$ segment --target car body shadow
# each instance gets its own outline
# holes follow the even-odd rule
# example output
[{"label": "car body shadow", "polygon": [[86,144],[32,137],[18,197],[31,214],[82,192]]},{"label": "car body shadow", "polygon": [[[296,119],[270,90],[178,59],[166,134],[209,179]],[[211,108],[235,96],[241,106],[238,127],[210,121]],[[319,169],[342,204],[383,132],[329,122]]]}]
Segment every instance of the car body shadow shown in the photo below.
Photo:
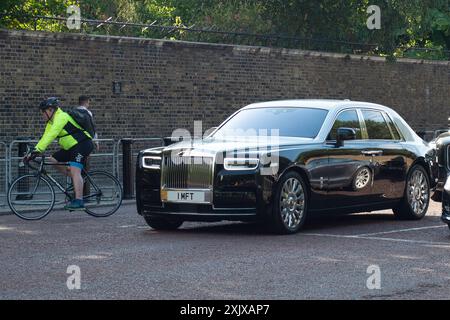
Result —
[{"label": "car body shadow", "polygon": [[[313,232],[322,231],[325,229],[332,230],[344,227],[361,226],[368,226],[383,223],[389,224],[399,222],[392,214],[369,213],[369,214],[335,215],[315,215],[307,220],[303,229],[297,234],[301,235],[304,232]],[[277,235],[271,231],[269,226],[262,223],[252,222],[223,222],[211,224],[209,223],[200,224],[196,223],[192,226],[188,224],[173,232],[185,234],[195,234],[204,233],[232,235],[270,235],[272,236]]]}]

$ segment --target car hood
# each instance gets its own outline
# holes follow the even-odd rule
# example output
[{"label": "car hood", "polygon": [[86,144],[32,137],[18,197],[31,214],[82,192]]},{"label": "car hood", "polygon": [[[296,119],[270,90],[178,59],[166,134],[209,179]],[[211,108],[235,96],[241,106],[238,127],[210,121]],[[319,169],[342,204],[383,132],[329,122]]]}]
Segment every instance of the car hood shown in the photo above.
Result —
[{"label": "car hood", "polygon": [[[240,151],[247,150],[250,152],[263,152],[267,150],[273,151],[285,148],[315,144],[314,140],[309,138],[285,137],[279,137],[273,138],[269,137],[265,138],[251,137],[247,137],[243,138],[221,139],[208,138],[200,140],[183,141],[162,148],[158,148],[159,151],[168,152],[176,151],[178,152],[201,153],[231,152],[235,150]],[[155,149],[149,149],[148,152]]]}]

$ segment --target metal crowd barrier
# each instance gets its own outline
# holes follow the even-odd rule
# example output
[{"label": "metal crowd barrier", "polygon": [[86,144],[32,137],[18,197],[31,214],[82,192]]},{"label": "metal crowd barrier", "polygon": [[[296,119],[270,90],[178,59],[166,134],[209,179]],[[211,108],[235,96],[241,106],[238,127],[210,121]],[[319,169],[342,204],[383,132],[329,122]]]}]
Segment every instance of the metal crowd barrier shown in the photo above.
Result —
[{"label": "metal crowd barrier", "polygon": [[[114,139],[96,139],[93,143],[98,143],[100,147],[98,152],[95,148],[93,152],[89,157],[88,166],[92,170],[100,170],[109,172],[115,174],[116,144]],[[22,159],[25,152],[27,144],[35,145],[38,141],[34,139],[15,140],[11,142],[9,146],[8,173],[7,183],[9,185],[19,176],[29,173],[29,169],[26,167],[20,167],[19,164]],[[63,175],[53,166],[49,166],[45,169],[63,186],[70,182],[70,178]],[[46,154],[51,154],[61,148],[55,143],[54,143],[47,149]],[[63,200],[65,196],[56,189],[57,195],[57,201]]]},{"label": "metal crowd barrier", "polygon": [[28,173],[28,167],[20,167],[19,169],[19,164],[25,154],[27,145],[30,144],[34,144],[39,141],[35,139],[24,139],[22,140],[13,140],[9,145],[8,151],[9,155],[8,162],[7,177],[8,187],[13,181],[13,180],[22,175]]},{"label": "metal crowd barrier", "polygon": [[117,153],[116,143],[114,139],[96,139],[92,141],[100,146],[98,152],[95,146],[94,150],[89,157],[89,166],[92,171],[97,170],[105,171],[115,175],[115,171],[116,165],[115,163],[116,159],[116,151]]},{"label": "metal crowd barrier", "polygon": [[[28,147],[32,148],[38,141],[37,139],[25,139],[21,139],[13,140],[9,145],[8,173],[8,184],[10,185],[17,178],[23,175],[32,173],[32,170],[26,166],[21,166],[20,163],[27,151]],[[69,181],[67,177],[62,175],[55,166],[47,166],[46,171],[54,177],[61,185],[66,186]],[[51,154],[59,149],[59,147],[56,143],[52,143],[47,149],[46,152],[47,155]],[[57,188],[55,188],[56,198],[56,202],[63,202],[66,196],[60,192]]]},{"label": "metal crowd barrier", "polygon": [[0,207],[6,205],[6,195],[8,188],[8,147],[6,143],[2,142],[0,142]]},{"label": "metal crowd barrier", "polygon": [[[97,139],[93,141],[100,145],[99,151],[94,150],[90,157],[90,166],[96,170],[102,170],[114,173],[116,167],[115,163],[116,157],[116,144],[114,139]],[[8,171],[8,182],[11,183],[16,178],[23,174],[16,169],[19,167],[18,163],[22,160],[27,144],[35,144],[39,141],[34,139],[30,139],[28,140],[15,140],[10,143],[9,148]],[[54,143],[48,149],[46,153],[51,154],[51,153],[60,149],[58,145]],[[102,150],[106,150],[103,153]],[[17,165],[14,165],[16,161]],[[13,156],[14,154],[18,155]]]},{"label": "metal crowd barrier", "polygon": [[[135,176],[134,178],[135,172],[134,167],[139,151],[145,148],[148,148],[161,146],[165,143],[163,138],[123,138],[117,141],[116,176],[123,184],[124,199],[131,199],[135,197],[134,182]],[[139,147],[135,148],[137,144]]]},{"label": "metal crowd barrier", "polygon": [[[123,184],[125,198],[131,199],[135,196],[134,187],[134,167],[138,153],[142,149],[160,146],[165,143],[163,138],[130,138],[121,140],[107,139],[97,139],[93,142],[99,144],[99,151],[95,148],[88,161],[88,169],[93,170],[100,170],[109,172],[116,176]],[[7,207],[6,195],[9,187],[14,180],[20,176],[30,173],[29,167],[19,165],[25,154],[28,145],[33,146],[39,141],[35,139],[16,139],[8,144],[4,142],[0,142],[0,207]],[[54,167],[48,166],[47,171],[64,186],[71,179],[64,176]],[[46,154],[50,154],[60,149],[60,148],[55,142],[47,149]],[[62,193],[56,197],[65,197]],[[55,192],[60,192],[56,188]]]}]

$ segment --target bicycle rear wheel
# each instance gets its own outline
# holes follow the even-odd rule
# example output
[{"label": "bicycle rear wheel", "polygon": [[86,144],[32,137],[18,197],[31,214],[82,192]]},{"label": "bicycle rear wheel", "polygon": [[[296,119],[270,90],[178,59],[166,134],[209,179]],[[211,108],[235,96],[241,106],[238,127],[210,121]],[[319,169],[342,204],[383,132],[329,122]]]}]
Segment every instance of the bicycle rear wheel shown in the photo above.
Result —
[{"label": "bicycle rear wheel", "polygon": [[8,204],[15,215],[25,220],[38,220],[43,218],[52,210],[55,203],[55,193],[52,186],[48,180],[41,176],[31,174],[22,176],[13,181],[8,191],[7,198]]},{"label": "bicycle rear wheel", "polygon": [[83,197],[87,213],[95,217],[108,217],[118,210],[122,202],[123,193],[119,181],[112,175],[106,172],[98,171],[93,171],[84,176],[84,184]]}]

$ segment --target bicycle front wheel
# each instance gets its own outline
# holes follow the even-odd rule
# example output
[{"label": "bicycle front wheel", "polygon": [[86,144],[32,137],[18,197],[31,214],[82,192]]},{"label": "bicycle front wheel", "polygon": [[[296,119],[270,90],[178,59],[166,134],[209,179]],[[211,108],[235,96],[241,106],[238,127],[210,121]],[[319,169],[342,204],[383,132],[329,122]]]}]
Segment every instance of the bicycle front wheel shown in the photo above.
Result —
[{"label": "bicycle front wheel", "polygon": [[119,181],[112,175],[106,172],[98,171],[88,173],[84,177],[84,184],[83,197],[87,213],[95,217],[108,217],[118,210],[122,202],[123,192]]},{"label": "bicycle front wheel", "polygon": [[52,210],[55,203],[55,192],[49,181],[41,176],[29,174],[31,175],[25,175],[18,178],[12,183],[8,191],[7,198],[8,204],[15,215],[25,220],[38,220],[43,218]]}]

